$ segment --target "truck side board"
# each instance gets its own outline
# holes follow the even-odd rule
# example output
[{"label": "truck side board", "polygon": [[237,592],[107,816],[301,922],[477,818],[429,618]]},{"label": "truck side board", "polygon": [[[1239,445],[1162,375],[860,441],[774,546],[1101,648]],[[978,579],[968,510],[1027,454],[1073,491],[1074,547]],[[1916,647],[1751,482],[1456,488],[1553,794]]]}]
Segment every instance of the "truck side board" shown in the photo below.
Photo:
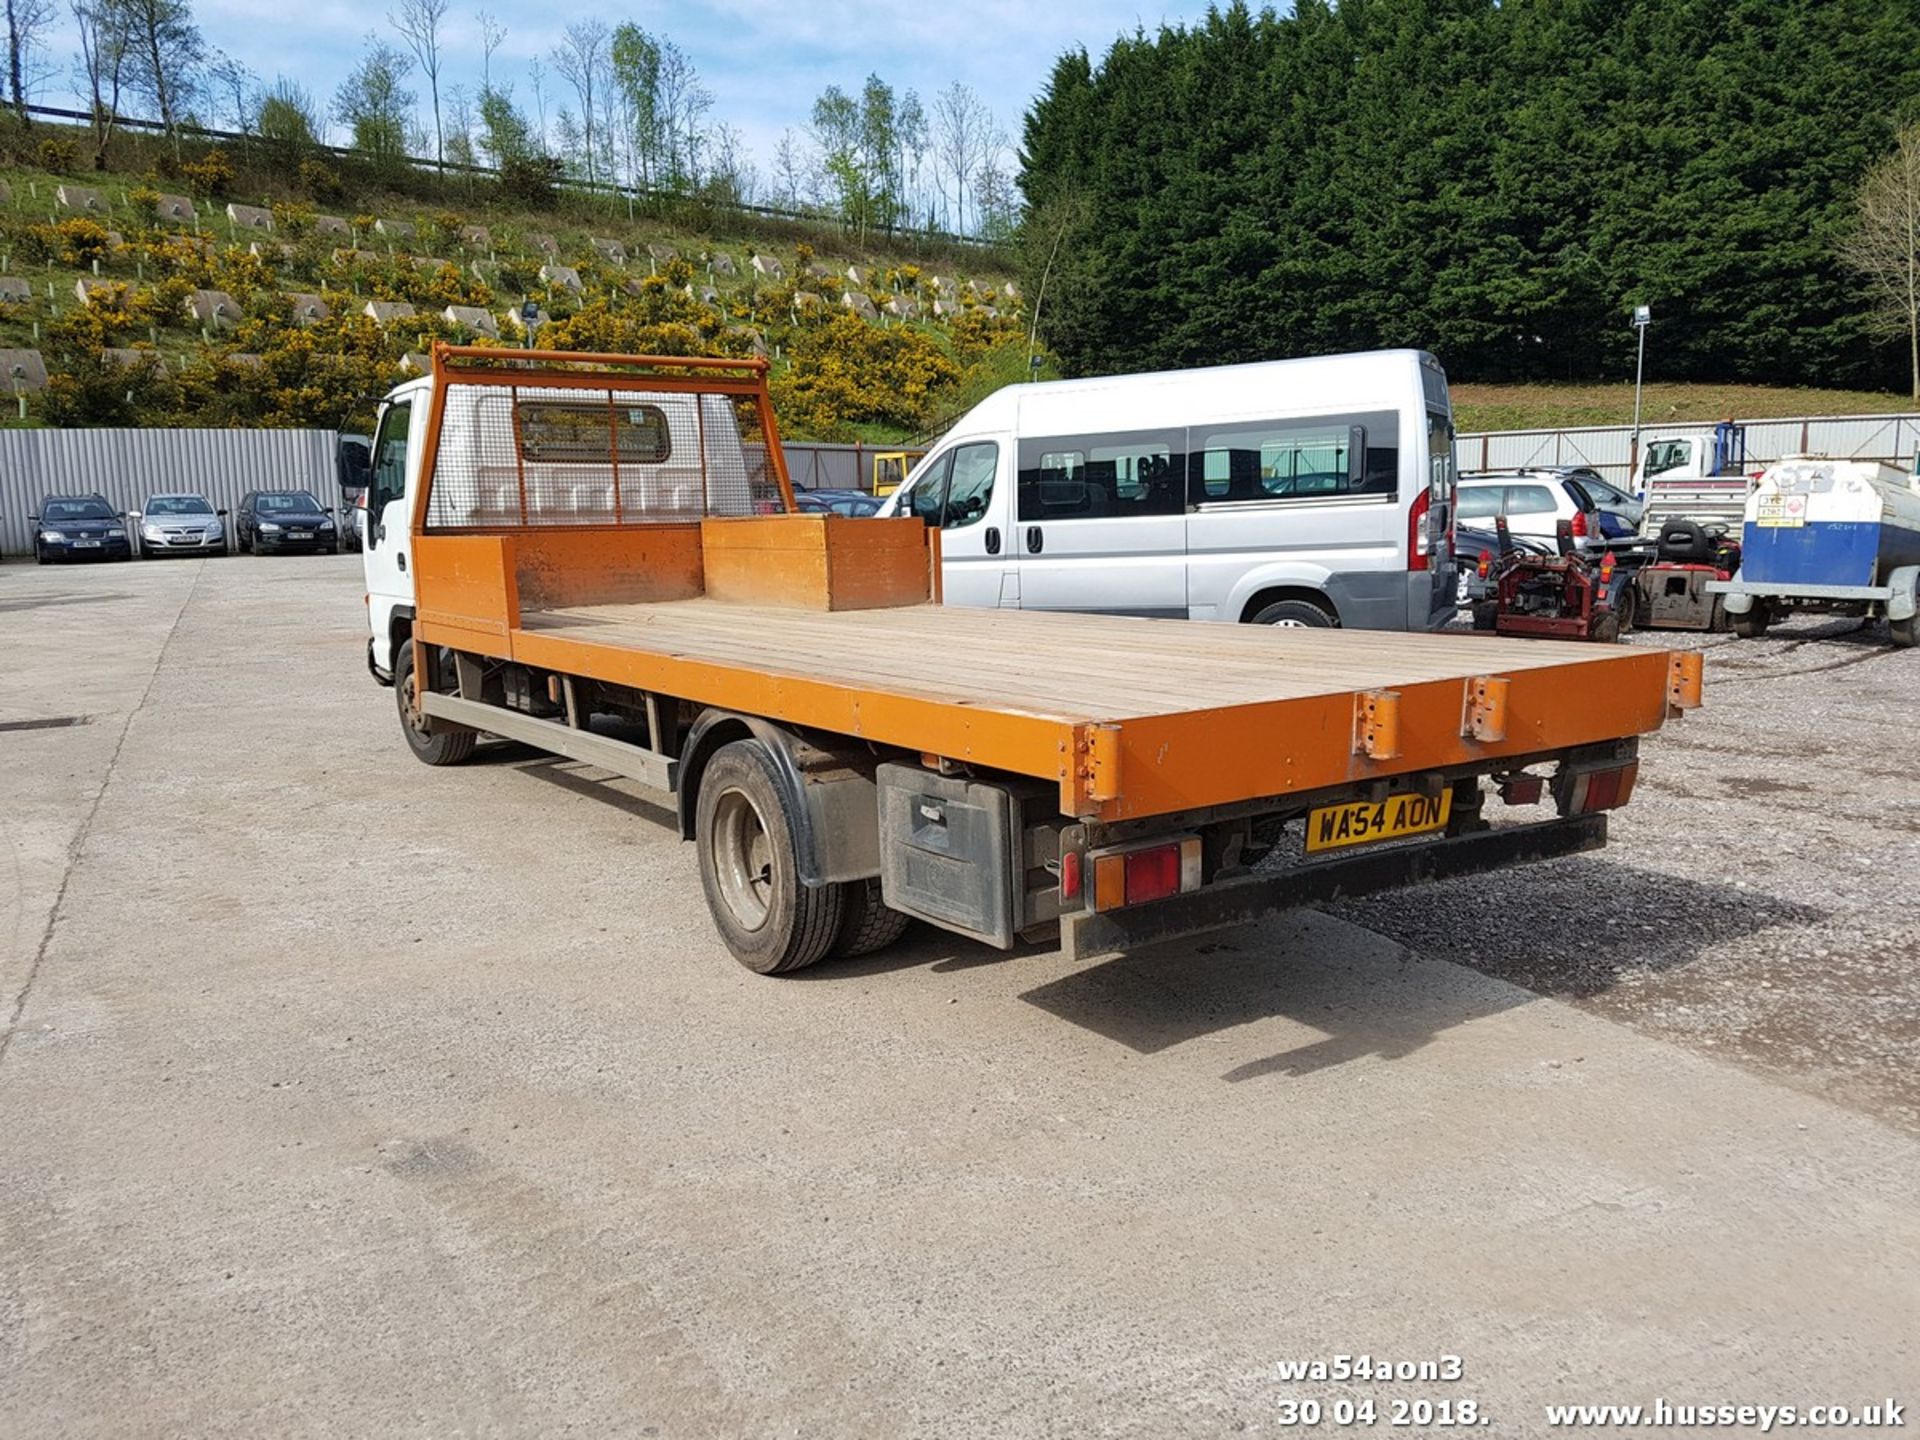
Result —
[{"label": "truck side board", "polygon": [[[1657,730],[1667,714],[1668,656],[1659,651],[1452,636],[1189,625],[1171,621],[915,606],[824,612],[690,597],[694,573],[601,561],[597,570],[567,560],[571,553],[611,545],[659,548],[660,538],[635,527],[623,532],[417,536],[420,594],[417,634],[427,642],[1055,782],[1064,814],[1114,821],[1577,746]],[[1475,683],[1504,680],[1504,715],[1499,739],[1464,722]],[[1398,736],[1390,747],[1365,745],[1355,718],[1369,695],[1392,709]],[[525,605],[529,592],[571,602],[546,608]],[[886,524],[824,517],[794,517],[795,523]],[[614,600],[590,604],[597,572]],[[563,590],[542,576],[565,574]]]}]

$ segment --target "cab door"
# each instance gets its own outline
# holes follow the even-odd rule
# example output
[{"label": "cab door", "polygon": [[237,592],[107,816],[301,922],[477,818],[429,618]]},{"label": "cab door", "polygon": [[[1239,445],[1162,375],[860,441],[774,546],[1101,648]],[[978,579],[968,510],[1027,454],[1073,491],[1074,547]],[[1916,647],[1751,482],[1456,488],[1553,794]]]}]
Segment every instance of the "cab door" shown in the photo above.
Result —
[{"label": "cab door", "polygon": [[363,555],[374,663],[385,672],[393,668],[390,639],[395,610],[411,613],[415,596],[409,549],[410,494],[409,479],[413,466],[416,423],[424,397],[409,394],[390,401],[382,410],[372,447],[371,476],[366,498],[367,530]]},{"label": "cab door", "polygon": [[934,456],[915,479],[904,509],[941,531],[943,603],[984,607],[1019,606],[1019,590],[1010,586],[1007,528],[1011,505],[1011,446],[1006,436],[965,439]]}]

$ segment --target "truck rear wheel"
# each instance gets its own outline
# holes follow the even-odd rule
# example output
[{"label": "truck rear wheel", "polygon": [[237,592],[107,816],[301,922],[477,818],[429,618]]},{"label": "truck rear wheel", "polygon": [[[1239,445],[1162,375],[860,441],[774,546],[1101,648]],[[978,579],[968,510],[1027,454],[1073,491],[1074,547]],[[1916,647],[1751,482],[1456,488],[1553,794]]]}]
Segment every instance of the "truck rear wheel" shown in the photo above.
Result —
[{"label": "truck rear wheel", "polygon": [[881,881],[876,877],[843,884],[843,916],[830,953],[837,958],[851,958],[878,952],[897,941],[911,922],[911,917],[884,905]]},{"label": "truck rear wheel", "polygon": [[1732,614],[1731,619],[1732,632],[1739,638],[1747,639],[1762,638],[1766,634],[1771,617],[1766,602],[1756,598],[1750,609],[1742,614]]},{"label": "truck rear wheel", "polygon": [[402,729],[411,750],[424,763],[435,766],[459,765],[471,756],[478,737],[470,730],[453,731],[433,728],[434,722],[420,711],[415,692],[414,643],[410,638],[402,642],[395,659],[394,686]]},{"label": "truck rear wheel", "polygon": [[750,970],[760,974],[787,974],[817,962],[831,952],[842,929],[845,887],[830,884],[811,888],[801,883],[795,858],[794,821],[763,746],[757,741],[735,741],[715,752],[701,776],[694,828],[703,888],[712,917],[732,955]]}]

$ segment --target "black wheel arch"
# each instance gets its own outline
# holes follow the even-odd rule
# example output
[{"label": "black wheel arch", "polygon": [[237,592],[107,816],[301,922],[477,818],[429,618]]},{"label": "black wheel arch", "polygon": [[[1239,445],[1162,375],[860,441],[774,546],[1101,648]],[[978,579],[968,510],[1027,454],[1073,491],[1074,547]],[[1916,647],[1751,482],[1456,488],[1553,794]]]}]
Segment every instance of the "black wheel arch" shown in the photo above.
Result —
[{"label": "black wheel arch", "polygon": [[[729,743],[749,739],[761,742],[771,758],[773,773],[793,816],[796,869],[803,884],[809,887],[879,875],[878,807],[873,776],[876,758],[841,749],[825,749],[795,732],[762,717],[709,708],[697,716],[677,757],[676,800],[681,839],[694,839],[700,785],[706,767],[715,752]],[[870,821],[871,835],[861,820]]]}]

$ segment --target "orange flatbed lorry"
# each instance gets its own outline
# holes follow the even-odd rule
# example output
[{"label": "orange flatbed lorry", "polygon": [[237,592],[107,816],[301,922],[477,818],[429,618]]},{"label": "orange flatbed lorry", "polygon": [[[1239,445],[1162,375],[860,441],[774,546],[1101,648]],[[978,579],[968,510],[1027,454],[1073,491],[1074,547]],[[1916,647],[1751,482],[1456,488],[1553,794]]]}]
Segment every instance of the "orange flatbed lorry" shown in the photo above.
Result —
[{"label": "orange flatbed lorry", "polygon": [[796,513],[761,361],[576,355],[437,346],[430,371],[384,401],[366,475],[369,670],[395,688],[403,735],[422,761],[453,765],[490,734],[636,779],[673,798],[717,927],[737,959],[764,974],[888,945],[913,917],[1001,947],[1052,937],[1081,957],[1242,922],[1277,909],[1600,848],[1638,773],[1637,739],[1700,699],[1698,655],[1473,636],[1314,630],[941,607],[939,532],[915,517],[882,520]]}]

